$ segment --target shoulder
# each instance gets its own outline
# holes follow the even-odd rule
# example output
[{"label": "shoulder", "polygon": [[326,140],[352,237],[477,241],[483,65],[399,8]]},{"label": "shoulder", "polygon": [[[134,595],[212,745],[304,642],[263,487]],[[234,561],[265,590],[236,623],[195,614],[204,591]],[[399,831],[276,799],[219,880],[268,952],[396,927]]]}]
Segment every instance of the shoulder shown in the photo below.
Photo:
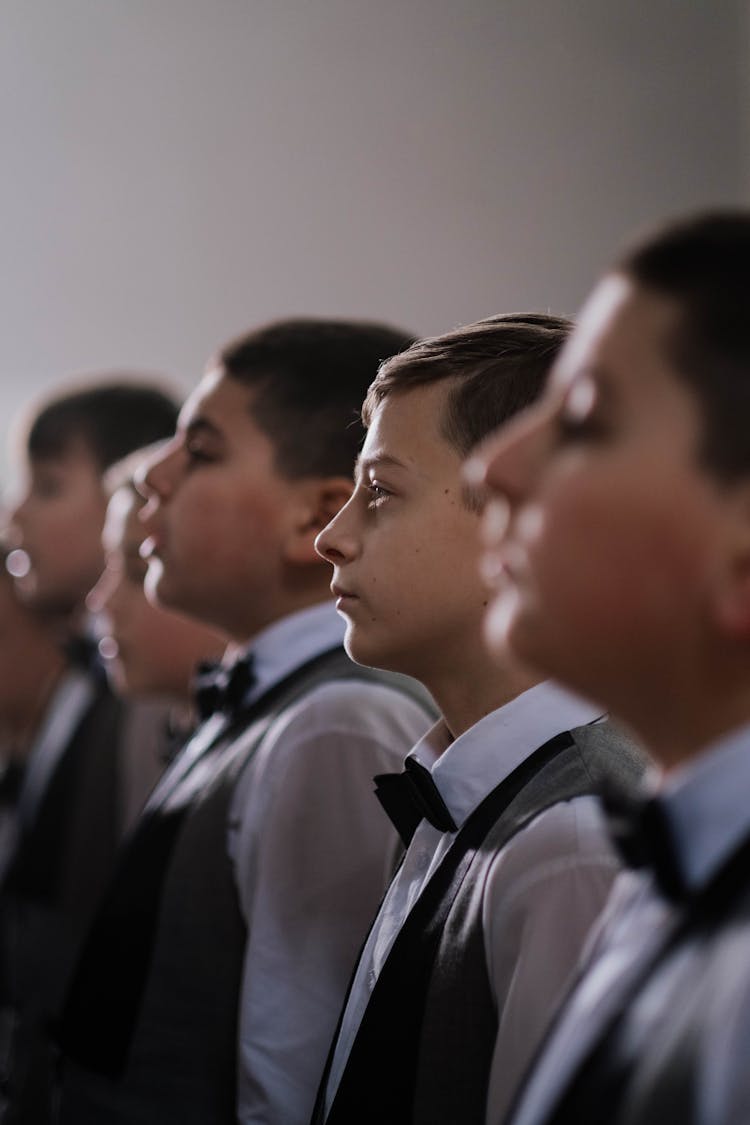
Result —
[{"label": "shoulder", "polygon": [[553,805],[538,815],[494,855],[488,868],[486,886],[489,895],[507,900],[520,898],[545,886],[556,889],[577,881],[593,879],[597,884],[603,880],[609,884],[621,866],[611,843],[597,797],[580,796]]},{"label": "shoulder", "polygon": [[277,737],[283,732],[312,735],[340,733],[355,734],[359,737],[379,739],[398,731],[414,733],[414,742],[426,730],[431,721],[431,716],[426,707],[412,696],[381,679],[368,678],[364,675],[327,681],[312,688],[290,703],[275,720],[272,729]]},{"label": "shoulder", "polygon": [[643,749],[617,726],[607,719],[576,728],[570,732],[577,752],[589,777],[597,788],[614,788],[626,791],[638,788],[648,765],[648,759]]},{"label": "shoulder", "polygon": [[750,1048],[750,964],[747,957],[747,946],[750,926],[746,908],[723,927],[711,951],[709,964],[703,967],[703,986],[699,994],[700,1005],[694,1018],[700,1025],[701,1064],[707,1120],[726,1123],[748,1120],[750,1109],[750,1072],[747,1066],[747,1059]]},{"label": "shoulder", "polygon": [[400,768],[405,756],[431,724],[432,717],[425,708],[405,693],[376,679],[354,678],[327,681],[312,688],[292,702],[273,720],[263,738],[255,769],[277,778],[291,770],[304,773],[315,771],[316,777],[322,777],[331,769],[336,769],[340,783],[344,783],[347,770],[370,778],[376,773]]}]

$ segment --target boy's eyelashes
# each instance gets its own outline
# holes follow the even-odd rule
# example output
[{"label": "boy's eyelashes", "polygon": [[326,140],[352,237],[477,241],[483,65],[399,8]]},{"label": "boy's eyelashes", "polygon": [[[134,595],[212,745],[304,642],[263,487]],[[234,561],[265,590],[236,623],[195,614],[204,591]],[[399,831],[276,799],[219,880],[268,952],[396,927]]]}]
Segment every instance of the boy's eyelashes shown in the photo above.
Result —
[{"label": "boy's eyelashes", "polygon": [[556,414],[554,421],[555,431],[558,442],[563,444],[578,441],[594,440],[606,436],[608,428],[605,422],[592,413],[584,416],[576,415],[563,409]]},{"label": "boy's eyelashes", "polygon": [[368,495],[369,500],[368,507],[373,508],[379,507],[393,494],[377,480],[365,481],[364,486]]},{"label": "boy's eyelashes", "polygon": [[200,442],[187,440],[185,444],[185,450],[189,464],[193,465],[201,463],[209,463],[217,460],[217,456]]},{"label": "boy's eyelashes", "polygon": [[44,499],[51,499],[59,497],[64,491],[64,481],[59,477],[47,474],[33,478],[30,491],[35,495]]},{"label": "boy's eyelashes", "polygon": [[560,442],[594,439],[605,436],[609,427],[602,411],[603,390],[595,377],[586,371],[574,378],[563,395],[554,414],[555,432]]}]

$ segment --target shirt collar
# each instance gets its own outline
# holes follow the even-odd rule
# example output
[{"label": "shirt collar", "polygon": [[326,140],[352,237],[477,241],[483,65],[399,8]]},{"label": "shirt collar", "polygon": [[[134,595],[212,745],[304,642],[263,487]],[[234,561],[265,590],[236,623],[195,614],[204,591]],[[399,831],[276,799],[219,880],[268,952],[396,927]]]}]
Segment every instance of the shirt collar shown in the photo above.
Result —
[{"label": "shirt collar", "polygon": [[671,828],[677,856],[686,885],[693,890],[708,882],[739,846],[750,830],[750,808],[747,795],[750,790],[750,723],[730,733],[708,746],[697,758],[664,779],[659,794]]},{"label": "shirt collar", "polygon": [[237,653],[252,653],[255,681],[252,689],[245,701],[250,702],[262,695],[298,668],[325,652],[342,645],[346,626],[336,611],[334,601],[328,601],[286,616],[267,627]]},{"label": "shirt collar", "polygon": [[534,686],[503,706],[485,716],[454,741],[444,721],[440,720],[423,736],[411,753],[432,772],[433,779],[456,824],[460,827],[486,796],[536,750],[559,733],[590,723],[602,717],[601,708],[548,681]]}]

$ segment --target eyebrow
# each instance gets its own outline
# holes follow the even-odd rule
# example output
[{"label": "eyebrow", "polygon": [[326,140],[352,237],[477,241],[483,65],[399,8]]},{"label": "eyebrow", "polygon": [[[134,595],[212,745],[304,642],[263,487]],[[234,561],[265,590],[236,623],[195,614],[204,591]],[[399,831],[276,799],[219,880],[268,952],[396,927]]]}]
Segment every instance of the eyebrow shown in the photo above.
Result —
[{"label": "eyebrow", "polygon": [[401,461],[392,455],[384,453],[377,453],[371,457],[363,458],[361,454],[357,457],[354,467],[354,476],[358,477],[379,466],[395,467],[401,469],[406,469],[406,465]]},{"label": "eyebrow", "polygon": [[198,417],[191,419],[185,428],[185,432],[186,436],[191,437],[204,433],[218,437],[222,436],[220,429],[208,419],[199,415]]},{"label": "eyebrow", "polygon": [[596,384],[597,395],[603,399],[605,403],[609,400],[617,397],[617,391],[607,370],[600,365],[586,364],[575,369],[565,388],[556,388],[565,396],[568,391],[572,382],[586,377]]}]

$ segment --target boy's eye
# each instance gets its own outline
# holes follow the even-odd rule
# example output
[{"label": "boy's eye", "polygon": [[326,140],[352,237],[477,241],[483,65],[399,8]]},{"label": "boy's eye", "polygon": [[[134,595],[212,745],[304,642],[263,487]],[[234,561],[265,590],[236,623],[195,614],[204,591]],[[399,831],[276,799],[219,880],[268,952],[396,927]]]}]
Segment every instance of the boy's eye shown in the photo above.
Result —
[{"label": "boy's eye", "polygon": [[64,491],[64,483],[62,479],[56,476],[47,474],[34,478],[32,487],[32,491],[41,498],[46,499],[53,499],[62,495]]},{"label": "boy's eye", "polygon": [[369,497],[369,502],[368,506],[371,508],[380,507],[392,494],[375,480],[371,480],[366,486]]},{"label": "boy's eye", "polygon": [[561,441],[568,441],[583,440],[599,436],[603,433],[603,428],[594,417],[576,417],[561,411],[556,418],[556,429],[558,437]]},{"label": "boy's eye", "polygon": [[596,384],[589,376],[574,380],[558,409],[555,418],[556,429],[559,438],[564,441],[583,440],[601,436],[607,428],[600,417],[600,412]]},{"label": "boy's eye", "polygon": [[215,457],[201,442],[187,440],[185,448],[189,461],[194,464],[199,463],[206,463],[214,461]]}]

